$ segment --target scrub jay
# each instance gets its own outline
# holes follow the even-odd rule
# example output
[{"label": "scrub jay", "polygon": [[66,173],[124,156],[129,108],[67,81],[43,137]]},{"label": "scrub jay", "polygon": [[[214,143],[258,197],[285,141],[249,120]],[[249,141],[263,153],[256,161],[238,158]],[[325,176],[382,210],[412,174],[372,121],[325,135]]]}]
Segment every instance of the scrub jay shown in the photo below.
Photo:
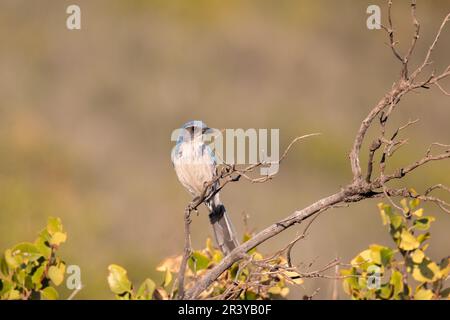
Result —
[{"label": "scrub jay", "polygon": [[[206,184],[212,181],[217,175],[217,161],[210,147],[204,143],[203,135],[210,130],[203,121],[190,121],[183,125],[178,136],[176,146],[172,155],[172,162],[178,178],[180,182],[194,198],[201,196]],[[225,255],[229,254],[238,244],[235,232],[224,206],[221,202],[217,192],[212,198],[205,201],[205,204],[209,211],[209,217],[214,233],[217,244],[221,250]],[[220,185],[216,182],[211,186],[206,195],[215,191]]]}]

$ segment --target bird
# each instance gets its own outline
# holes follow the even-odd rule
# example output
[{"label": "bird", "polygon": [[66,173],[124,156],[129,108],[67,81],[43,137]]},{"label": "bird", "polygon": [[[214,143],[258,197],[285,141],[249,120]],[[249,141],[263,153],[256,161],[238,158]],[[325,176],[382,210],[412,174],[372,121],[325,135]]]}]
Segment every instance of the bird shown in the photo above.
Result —
[{"label": "bird", "polygon": [[[193,120],[185,123],[180,129],[174,150],[171,157],[172,161],[178,180],[191,195],[195,199],[201,196],[207,184],[212,182],[217,177],[218,171],[216,158],[210,146],[205,143],[204,138],[206,134],[212,131],[202,120]],[[209,220],[212,226],[213,231],[216,243],[225,256],[239,245],[234,227],[228,214],[220,198],[218,190],[220,182],[216,181],[208,189],[206,195],[216,193],[210,198],[206,197],[205,204],[209,212]]]}]

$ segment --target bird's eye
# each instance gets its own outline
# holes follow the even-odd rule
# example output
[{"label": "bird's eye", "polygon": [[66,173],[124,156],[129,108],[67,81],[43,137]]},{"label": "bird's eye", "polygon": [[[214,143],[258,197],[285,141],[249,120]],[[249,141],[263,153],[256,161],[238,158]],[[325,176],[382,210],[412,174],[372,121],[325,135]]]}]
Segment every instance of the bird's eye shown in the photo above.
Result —
[{"label": "bird's eye", "polygon": [[193,135],[194,131],[194,127],[190,126],[192,127],[187,127],[186,130],[189,134],[189,135]]}]

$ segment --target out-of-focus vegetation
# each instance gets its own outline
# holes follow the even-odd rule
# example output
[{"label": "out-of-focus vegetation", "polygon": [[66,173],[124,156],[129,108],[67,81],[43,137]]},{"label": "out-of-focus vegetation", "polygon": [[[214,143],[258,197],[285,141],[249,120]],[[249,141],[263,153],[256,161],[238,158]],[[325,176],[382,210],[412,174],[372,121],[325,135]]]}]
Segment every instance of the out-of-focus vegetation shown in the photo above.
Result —
[{"label": "out-of-focus vegetation", "polygon": [[10,249],[6,249],[0,259],[0,299],[15,300],[21,299],[25,300],[32,299],[46,299],[53,300],[58,299],[59,295],[55,288],[63,283],[66,270],[66,265],[64,261],[55,254],[62,243],[66,242],[67,234],[63,231],[63,227],[59,218],[50,217],[46,228],[40,232],[38,237],[33,243],[29,242],[23,242],[16,245]]},{"label": "out-of-focus vegetation", "polygon": [[[248,252],[249,260],[243,263],[235,263],[231,268],[227,270],[206,290],[197,298],[202,299],[228,299],[251,300],[283,299],[287,297],[290,291],[288,284],[299,285],[303,283],[300,274],[294,271],[280,270],[279,266],[288,267],[286,259],[279,255],[265,257],[255,249]],[[109,272],[108,281],[111,291],[115,294],[117,299],[130,300],[150,300],[154,299],[163,300],[178,298],[178,283],[174,279],[173,274],[179,273],[182,256],[173,256],[165,259],[155,270],[165,273],[161,285],[157,286],[153,280],[147,278],[136,290],[127,275],[127,271],[123,267],[113,264],[108,267]],[[194,251],[189,259],[185,277],[185,288],[188,289],[195,285],[196,280],[222,260],[223,256],[222,252],[213,246],[212,240],[208,238],[204,249]],[[250,239],[250,235],[246,235],[245,240]]]},{"label": "out-of-focus vegetation", "polygon": [[420,201],[415,199],[408,201],[405,198],[402,202],[402,211],[398,212],[389,205],[380,203],[379,208],[384,225],[388,225],[390,235],[394,241],[396,246],[392,247],[374,244],[356,256],[351,262],[352,268],[340,271],[345,278],[343,282],[345,292],[354,299],[392,299],[399,300],[412,299],[419,300],[446,299],[450,298],[450,288],[447,281],[450,273],[450,256],[445,257],[436,262],[427,256],[425,252],[429,246],[428,240],[431,236],[429,230],[431,223],[435,221],[435,217],[424,215],[424,209],[419,207]]},{"label": "out-of-focus vegetation", "polygon": [[[295,147],[284,162],[276,179],[261,186],[242,182],[223,189],[220,195],[241,235],[244,229],[240,218],[243,213],[250,215],[250,224],[258,230],[336,189],[350,178],[347,156],[354,135],[363,116],[391,85],[398,72],[397,63],[386,46],[384,33],[365,29],[366,9],[369,4],[384,5],[384,1],[281,0],[233,1],[78,0],[82,13],[82,31],[69,31],[65,28],[66,8],[72,1],[44,1],[3,0],[0,4],[0,149],[0,249],[4,250],[22,239],[28,239],[49,215],[60,216],[65,223],[72,240],[61,249],[63,257],[80,265],[83,287],[77,298],[111,298],[104,272],[111,261],[125,266],[138,283],[150,276],[158,284],[164,277],[152,267],[167,256],[180,254],[183,246],[183,211],[190,198],[178,182],[170,162],[170,132],[189,119],[202,119],[213,128],[280,128],[281,148],[295,136],[312,132],[322,132],[321,137]],[[368,201],[321,217],[308,238],[294,253],[294,259],[323,263],[336,256],[349,260],[367,239],[385,245],[391,241],[381,226],[374,226],[373,202]],[[402,100],[401,110],[392,121],[393,128],[409,119],[421,118],[420,123],[407,133],[410,144],[395,156],[393,166],[421,156],[431,141],[445,141],[450,135],[448,102],[438,92],[425,93]],[[449,5],[447,0],[419,1],[417,14],[422,23],[418,54],[423,54]],[[437,183],[450,184],[447,163],[424,168],[403,182],[419,189]],[[448,230],[450,226],[449,216],[435,212],[440,222],[436,226],[428,255],[434,260],[449,252]],[[397,1],[394,12],[401,48],[412,32],[407,2]],[[192,223],[194,248],[201,248],[211,229],[204,210]],[[332,287],[327,281],[317,279],[304,285],[308,294],[321,287],[318,297],[330,298]],[[437,68],[448,63],[450,42],[442,41],[434,53]],[[274,251],[291,240],[297,230],[290,230],[260,248]]]}]

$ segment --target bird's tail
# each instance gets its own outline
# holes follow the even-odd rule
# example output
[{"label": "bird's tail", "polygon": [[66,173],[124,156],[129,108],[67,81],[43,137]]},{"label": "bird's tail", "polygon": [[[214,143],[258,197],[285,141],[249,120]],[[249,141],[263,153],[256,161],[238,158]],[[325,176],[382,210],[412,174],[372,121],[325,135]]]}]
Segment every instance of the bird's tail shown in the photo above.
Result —
[{"label": "bird's tail", "polygon": [[237,238],[236,233],[232,224],[230,218],[227,213],[223,204],[219,203],[218,205],[213,206],[211,213],[209,215],[211,225],[212,225],[216,241],[217,244],[223,253],[224,255],[228,255],[231,251],[239,245]]}]

